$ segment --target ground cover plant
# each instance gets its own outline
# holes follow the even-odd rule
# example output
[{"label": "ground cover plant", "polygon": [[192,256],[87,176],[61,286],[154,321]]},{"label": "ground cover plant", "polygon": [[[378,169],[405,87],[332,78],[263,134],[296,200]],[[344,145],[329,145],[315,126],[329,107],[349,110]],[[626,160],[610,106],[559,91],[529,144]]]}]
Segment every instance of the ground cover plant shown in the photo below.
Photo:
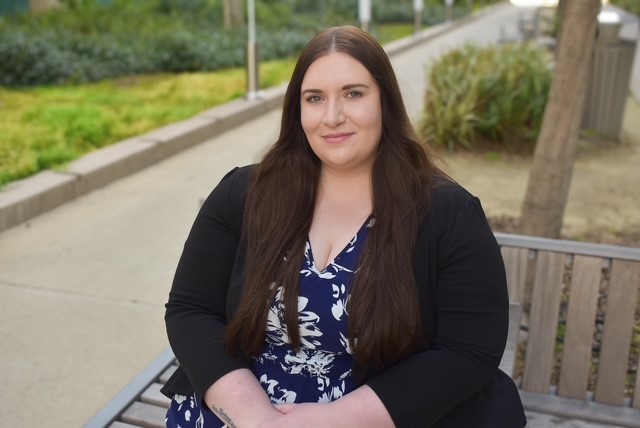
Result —
[{"label": "ground cover plant", "polygon": [[[0,89],[0,185],[28,176],[45,169],[60,167],[88,152],[135,135],[139,135],[164,125],[191,117],[206,109],[244,95],[246,86],[246,72],[241,67],[212,73],[186,73],[175,75],[160,74],[125,77],[72,86],[50,86],[19,90]],[[293,59],[270,61],[261,65],[262,84],[272,86],[285,82],[290,76],[294,63]]]}]

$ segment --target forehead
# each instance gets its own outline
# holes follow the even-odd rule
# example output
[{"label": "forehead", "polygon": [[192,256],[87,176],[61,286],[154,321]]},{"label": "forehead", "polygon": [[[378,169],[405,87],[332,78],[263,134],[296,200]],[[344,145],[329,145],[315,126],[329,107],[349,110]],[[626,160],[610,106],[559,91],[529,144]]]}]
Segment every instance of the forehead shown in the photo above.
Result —
[{"label": "forehead", "polygon": [[302,84],[302,89],[327,87],[336,86],[341,87],[344,85],[360,83],[370,85],[374,83],[374,79],[368,71],[358,60],[347,54],[339,52],[332,52],[315,60],[308,68],[304,76]]}]

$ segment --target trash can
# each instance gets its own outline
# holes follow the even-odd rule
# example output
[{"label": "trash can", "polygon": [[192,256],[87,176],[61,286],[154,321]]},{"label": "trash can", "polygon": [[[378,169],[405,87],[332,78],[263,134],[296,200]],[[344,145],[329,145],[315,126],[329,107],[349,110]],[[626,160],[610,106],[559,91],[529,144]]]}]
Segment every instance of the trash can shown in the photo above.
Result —
[{"label": "trash can", "polygon": [[598,27],[598,37],[595,45],[593,61],[589,83],[587,87],[585,111],[583,118],[582,129],[589,130],[617,139],[621,130],[626,100],[629,92],[631,72],[633,64],[636,45],[636,41],[621,39],[619,35],[622,24],[618,15],[610,12],[606,15],[600,13]]}]

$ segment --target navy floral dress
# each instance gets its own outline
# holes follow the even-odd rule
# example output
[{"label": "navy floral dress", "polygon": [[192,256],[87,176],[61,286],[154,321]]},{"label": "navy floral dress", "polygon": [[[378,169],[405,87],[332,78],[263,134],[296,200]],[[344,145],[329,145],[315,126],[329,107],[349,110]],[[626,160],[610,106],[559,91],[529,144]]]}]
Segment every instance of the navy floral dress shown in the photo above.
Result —
[{"label": "navy floral dress", "polygon": [[[371,216],[337,257],[324,270],[318,270],[315,265],[310,242],[306,243],[304,263],[301,270],[298,303],[301,348],[297,353],[290,345],[284,317],[283,290],[278,289],[268,316],[266,341],[261,353],[253,362],[253,372],[274,404],[312,402],[331,402],[352,391],[355,387],[351,374],[353,359],[348,340],[348,316],[346,309],[359,257],[370,228],[374,226],[375,220]],[[208,408],[202,408],[193,394],[189,396],[174,395],[167,413],[166,426],[173,428],[220,428],[226,426]]]}]

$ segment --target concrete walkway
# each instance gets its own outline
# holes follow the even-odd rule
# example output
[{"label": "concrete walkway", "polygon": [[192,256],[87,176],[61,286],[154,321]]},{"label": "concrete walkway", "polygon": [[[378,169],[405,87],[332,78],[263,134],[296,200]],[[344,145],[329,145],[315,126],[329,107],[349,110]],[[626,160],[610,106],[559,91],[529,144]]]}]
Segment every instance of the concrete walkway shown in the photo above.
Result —
[{"label": "concrete walkway", "polygon": [[[207,194],[225,172],[235,166],[255,162],[277,135],[280,111],[276,109],[141,171],[87,194],[0,234],[0,401],[0,427],[79,427],[94,414],[134,376],[167,346],[163,321],[164,306],[181,248],[198,208],[198,201]],[[510,6],[501,4],[479,18],[392,57],[411,118],[417,119],[423,101],[425,86],[425,67],[444,52],[466,42],[489,43],[498,39],[502,28],[515,32],[517,12]],[[532,418],[545,421],[531,426],[550,426],[545,416],[532,414]],[[564,427],[592,427],[565,421]]]}]

